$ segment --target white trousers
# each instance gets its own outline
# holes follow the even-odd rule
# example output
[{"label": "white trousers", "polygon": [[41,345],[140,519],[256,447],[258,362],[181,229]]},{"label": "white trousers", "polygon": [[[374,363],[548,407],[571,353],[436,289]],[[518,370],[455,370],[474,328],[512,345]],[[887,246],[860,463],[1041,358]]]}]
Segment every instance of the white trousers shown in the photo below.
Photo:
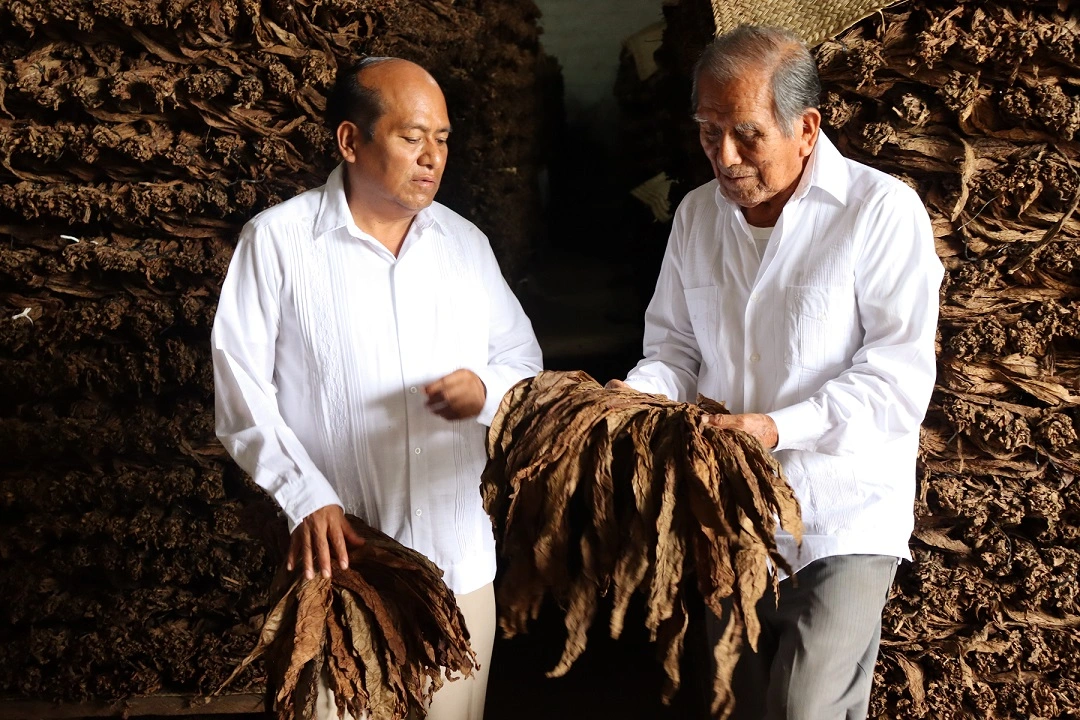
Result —
[{"label": "white trousers", "polygon": [[[489,584],[477,590],[455,597],[470,635],[470,643],[477,656],[480,667],[470,678],[447,681],[435,695],[426,717],[430,720],[483,720],[488,676],[496,627],[496,615],[493,585]],[[319,694],[316,709],[316,720],[337,720],[337,711],[333,691],[329,688],[324,674],[320,679]],[[357,719],[347,712],[344,720],[368,720],[367,713]]]}]

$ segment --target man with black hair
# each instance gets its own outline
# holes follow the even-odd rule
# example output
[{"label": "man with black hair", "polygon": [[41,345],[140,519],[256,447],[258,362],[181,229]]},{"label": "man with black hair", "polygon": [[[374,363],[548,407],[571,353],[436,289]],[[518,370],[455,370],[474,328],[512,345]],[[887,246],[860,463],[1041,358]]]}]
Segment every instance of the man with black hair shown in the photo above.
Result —
[{"label": "man with black hair", "polygon": [[[428,716],[434,720],[482,720],[495,623],[494,599],[495,551],[491,524],[482,507],[478,482],[485,463],[485,430],[509,386],[539,371],[542,357],[532,327],[502,276],[486,237],[470,222],[434,201],[446,161],[450,124],[442,91],[425,69],[398,58],[370,58],[340,74],[327,103],[327,120],[343,160],[324,185],[260,213],[244,226],[221,293],[212,336],[218,437],[240,466],[276,500],[288,518],[292,535],[287,564],[312,578],[317,571],[329,577],[332,561],[346,568],[348,548],[359,541],[344,519],[347,511],[430,558],[441,570],[463,613],[482,669],[469,680],[448,683],[436,695]],[[328,691],[319,699],[320,714],[337,716]]]},{"label": "man with black hair", "polygon": [[[761,628],[758,653],[744,652],[733,679],[737,720],[853,720],[866,717],[881,628],[881,615],[899,559],[911,559],[907,545],[912,528],[919,430],[934,384],[938,289],[943,275],[927,213],[916,193],[899,180],[843,157],[820,131],[819,79],[812,55],[792,32],[776,28],[742,26],[713,40],[695,67],[692,103],[700,141],[716,179],[688,193],[677,211],[656,291],[645,317],[644,357],[625,380],[632,388],[692,403],[698,393],[726,402],[731,415],[712,415],[711,424],[745,430],[775,452],[800,502],[804,526],[801,548],[788,533],[779,532],[776,544],[794,571],[757,605]],[[713,641],[724,635],[725,620],[709,617]]]}]

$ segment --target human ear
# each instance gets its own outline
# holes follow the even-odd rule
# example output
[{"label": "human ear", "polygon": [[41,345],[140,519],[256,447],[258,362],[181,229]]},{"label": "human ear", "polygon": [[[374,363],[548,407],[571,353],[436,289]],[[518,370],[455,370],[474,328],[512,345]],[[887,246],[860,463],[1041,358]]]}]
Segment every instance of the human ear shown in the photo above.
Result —
[{"label": "human ear", "polygon": [[339,152],[345,161],[351,163],[355,162],[357,157],[355,148],[361,140],[359,127],[355,124],[349,121],[343,121],[338,127],[336,131],[336,139]]},{"label": "human ear", "polygon": [[800,141],[800,156],[805,157],[809,156],[816,144],[821,121],[821,114],[816,108],[808,108],[803,113],[799,121],[797,130]]}]

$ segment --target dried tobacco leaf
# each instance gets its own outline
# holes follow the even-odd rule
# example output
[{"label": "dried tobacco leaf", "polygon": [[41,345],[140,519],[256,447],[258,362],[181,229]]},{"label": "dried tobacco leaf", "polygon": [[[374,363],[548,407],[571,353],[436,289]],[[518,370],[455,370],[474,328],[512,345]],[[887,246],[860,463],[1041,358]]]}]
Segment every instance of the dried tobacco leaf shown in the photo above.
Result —
[{"label": "dried tobacco leaf", "polygon": [[320,575],[310,580],[301,581],[297,585],[297,606],[295,626],[291,630],[293,634],[293,644],[290,658],[283,682],[276,692],[276,702],[280,704],[292,693],[304,667],[317,656],[322,654],[326,630],[326,618],[330,605],[331,580]]},{"label": "dried tobacco leaf", "polygon": [[629,530],[617,561],[612,580],[614,596],[610,622],[610,635],[617,639],[621,634],[626,613],[633,594],[644,580],[655,557],[657,515],[659,511],[658,484],[653,482],[653,462],[654,454],[651,444],[655,428],[660,418],[659,414],[649,413],[629,428],[629,440],[634,454],[631,484],[634,501],[634,512],[629,515]]},{"label": "dried tobacco leaf", "polygon": [[319,692],[319,679],[324,667],[324,654],[320,652],[305,664],[298,677],[295,691],[295,698],[292,704],[292,712],[281,720],[308,720],[316,717],[316,709]]},{"label": "dried tobacco leaf", "polygon": [[362,709],[368,705],[368,697],[363,685],[363,676],[362,671],[350,649],[346,634],[346,628],[343,624],[344,612],[341,607],[340,591],[335,591],[333,600],[336,608],[327,615],[329,642],[326,664],[329,688],[333,691],[339,717],[347,711],[355,718],[360,716]]},{"label": "dried tobacco leaf", "polygon": [[365,709],[372,720],[383,720],[400,717],[400,708],[399,699],[394,687],[385,679],[383,668],[383,653],[377,641],[377,634],[374,628],[375,622],[371,613],[359,604],[351,593],[339,590],[345,613],[345,618],[358,664],[363,670],[364,686],[368,699]]},{"label": "dried tobacco leaf", "polygon": [[221,684],[218,689],[217,694],[226,686],[230,684],[241,671],[265,653],[272,644],[282,627],[287,622],[290,611],[294,612],[297,601],[295,591],[298,580],[285,591],[277,603],[265,618],[258,642],[256,646]]},{"label": "dried tobacco leaf", "polygon": [[741,643],[739,639],[744,629],[742,613],[738,606],[731,606],[724,631],[714,649],[715,674],[713,692],[712,715],[718,720],[726,720],[734,710],[734,699],[731,681],[738,660]]},{"label": "dried tobacco leaf", "polygon": [[[504,398],[488,436],[489,461],[482,478],[483,493],[506,569],[497,587],[501,628],[508,634],[525,631],[549,593],[565,610],[567,634],[563,655],[549,676],[564,675],[585,649],[587,635],[602,596],[612,595],[611,635],[620,635],[631,595],[639,590],[647,595],[645,626],[658,644],[666,679],[663,699],[669,702],[679,685],[679,664],[687,622],[685,586],[696,569],[698,586],[710,608],[720,610],[722,599],[735,596],[734,621],[718,651],[733,655],[719,664],[718,689],[729,686],[731,669],[744,637],[756,648],[758,626],[754,607],[768,586],[768,561],[782,563],[775,544],[776,517],[795,536],[802,532],[797,503],[770,454],[747,434],[708,426],[702,420],[711,412],[726,412],[720,404],[705,400],[698,406],[627,391],[606,391],[583,372],[544,372],[515,386]],[[581,523],[570,521],[581,512]]]},{"label": "dried tobacco leaf", "polygon": [[442,572],[423,555],[403,546],[355,518],[348,518],[365,543],[350,553],[350,568],[334,568],[332,577],[295,580],[266,619],[259,643],[234,674],[264,653],[271,670],[271,692],[279,720],[311,720],[314,716],[321,676],[333,692],[338,715],[367,716],[373,720],[395,720],[425,716],[433,694],[442,686],[444,673],[469,677],[476,667],[476,657],[468,643],[468,633],[452,592],[442,580]]}]

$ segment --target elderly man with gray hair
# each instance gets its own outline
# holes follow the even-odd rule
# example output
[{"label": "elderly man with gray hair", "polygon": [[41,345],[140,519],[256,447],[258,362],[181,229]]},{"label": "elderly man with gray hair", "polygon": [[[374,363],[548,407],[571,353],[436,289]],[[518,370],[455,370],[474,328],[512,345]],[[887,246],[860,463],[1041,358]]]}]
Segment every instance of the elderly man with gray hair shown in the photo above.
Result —
[{"label": "elderly man with gray hair", "polygon": [[[916,193],[899,180],[843,157],[820,129],[819,82],[813,57],[794,34],[778,28],[742,26],[714,40],[696,65],[692,100],[701,143],[716,179],[688,193],[677,211],[656,290],[646,314],[644,356],[625,381],[635,389],[690,402],[700,393],[725,402],[732,415],[710,417],[713,424],[747,430],[775,453],[800,501],[805,529],[802,545],[783,532],[777,542],[795,575],[782,578],[777,595],[769,591],[757,607],[762,626],[758,651],[743,654],[733,682],[736,718],[843,720],[866,717],[881,628],[881,615],[899,560],[910,559],[907,543],[911,533],[919,430],[934,383],[938,290],[943,275],[927,213]],[[709,618],[713,642],[725,625],[721,618]]]}]

